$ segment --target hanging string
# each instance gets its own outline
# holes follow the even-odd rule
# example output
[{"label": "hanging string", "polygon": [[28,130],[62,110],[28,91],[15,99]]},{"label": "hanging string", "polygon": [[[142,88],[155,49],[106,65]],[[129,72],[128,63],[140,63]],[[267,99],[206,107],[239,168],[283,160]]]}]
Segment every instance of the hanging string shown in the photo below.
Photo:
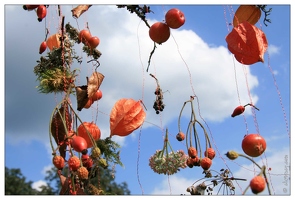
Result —
[{"label": "hanging string", "polygon": [[170,176],[171,175],[167,174],[168,183],[169,191],[170,191],[170,195],[172,195],[172,192],[170,180]]},{"label": "hanging string", "polygon": [[[143,77],[142,84],[142,98],[141,96],[143,103],[144,101],[144,88],[145,76],[143,63],[141,57],[141,51],[139,39],[139,34],[138,34],[140,23],[141,25],[141,19],[137,27],[137,38],[138,46],[139,58],[142,68],[142,79]],[[142,125],[140,128],[138,140],[138,150],[137,163],[136,167],[137,173],[137,180],[142,192],[143,195],[144,193],[144,192],[140,179],[139,171],[140,155],[141,150],[140,142],[142,131]]]},{"label": "hanging string", "polygon": [[280,104],[282,110],[285,123],[286,129],[286,131],[288,135],[288,136],[290,140],[290,135],[288,122],[287,117],[283,103],[280,91],[276,81],[275,75],[270,64],[270,59],[269,52],[267,52],[268,60],[268,67],[272,76],[273,80],[278,96]]},{"label": "hanging string", "polygon": [[144,95],[145,79],[145,71],[141,56],[141,48],[139,39],[139,35],[138,33],[140,25],[142,21],[143,20],[140,20],[138,25],[137,28],[137,37],[138,47],[139,59],[141,64],[142,70],[142,96],[141,98],[144,103]]},{"label": "hanging string", "polygon": [[136,164],[137,168],[137,180],[142,192],[142,196],[144,193],[144,192],[139,176],[139,168],[140,154],[140,150],[141,146],[140,145],[142,130],[142,125],[140,128],[138,140],[138,151],[137,162],[137,166]]},{"label": "hanging string", "polygon": [[[247,79],[248,75],[247,70],[246,71],[246,66],[244,65],[242,65],[245,78],[247,90],[250,103],[253,105],[254,105],[253,102],[251,92],[249,87],[248,78]],[[259,134],[260,133],[259,128],[258,122],[256,117],[255,108],[251,106],[251,109],[254,123],[256,128],[256,132]]]}]

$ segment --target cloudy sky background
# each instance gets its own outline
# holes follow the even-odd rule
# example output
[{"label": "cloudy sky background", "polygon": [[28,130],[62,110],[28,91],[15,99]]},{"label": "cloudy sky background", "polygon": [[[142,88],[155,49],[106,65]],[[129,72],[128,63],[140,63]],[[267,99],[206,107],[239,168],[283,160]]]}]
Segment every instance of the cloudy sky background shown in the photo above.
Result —
[{"label": "cloudy sky background", "polygon": [[[186,145],[175,140],[178,129],[177,122],[180,110],[184,102],[192,95],[197,95],[199,102],[193,102],[200,121],[206,127],[217,154],[211,167],[217,171],[228,166],[235,177],[248,178],[247,182],[238,182],[236,193],[240,195],[256,172],[251,163],[241,158],[233,162],[225,159],[224,154],[229,150],[235,150],[242,153],[241,144],[243,136],[247,133],[259,132],[267,140],[267,150],[261,158],[255,158],[258,163],[266,164],[270,169],[272,188],[275,194],[290,194],[290,181],[285,187],[282,183],[286,180],[286,166],[290,165],[290,93],[290,6],[274,6],[270,16],[271,22],[266,28],[261,19],[257,25],[265,32],[269,46],[264,63],[258,63],[251,66],[244,66],[237,62],[227,49],[225,39],[232,27],[226,25],[237,6],[223,5],[198,6],[160,5],[150,7],[153,12],[146,17],[150,25],[157,21],[162,21],[166,12],[176,6],[186,14],[186,24],[178,30],[172,30],[168,41],[158,46],[153,56],[149,71],[146,72],[147,63],[153,44],[148,35],[148,28],[135,14],[131,14],[124,8],[119,9],[114,5],[101,5],[93,6],[76,21],[70,14],[75,5],[61,5],[62,13],[65,17],[65,21],[81,31],[88,23],[91,33],[99,37],[101,42],[98,48],[102,53],[98,70],[105,78],[100,88],[103,93],[103,98],[89,109],[84,109],[77,114],[85,121],[95,121],[102,131],[102,138],[109,136],[109,113],[115,102],[121,98],[142,99],[147,108],[147,116],[142,128],[123,138],[114,135],[113,139],[122,145],[121,158],[125,167],[116,166],[116,179],[118,183],[126,181],[132,194],[188,194],[185,189],[203,176],[200,168],[188,168],[168,177],[164,175],[155,174],[148,165],[148,159],[158,149],[162,148],[164,131],[167,127],[173,150],[184,149]],[[12,168],[20,168],[27,179],[35,182],[36,187],[43,181],[45,171],[52,166],[51,161],[52,157],[49,142],[48,125],[53,108],[64,97],[59,94],[40,94],[35,87],[38,85],[33,69],[40,57],[39,46],[45,36],[45,27],[53,34],[58,31],[59,26],[57,6],[51,5],[48,10],[46,21],[38,22],[35,11],[28,12],[22,9],[22,5],[5,5],[5,114],[5,166]],[[73,68],[80,68],[80,73],[75,85],[86,85],[86,76],[90,76],[95,67],[86,61],[91,60],[81,51],[82,45],[75,45],[75,52],[84,58],[81,65],[74,63]],[[156,115],[152,107],[155,97],[156,82],[148,73],[154,74],[158,79],[164,94],[165,109],[160,115]],[[244,105],[252,101],[261,111],[255,111],[256,119],[252,116],[251,107],[246,107],[245,115],[233,118],[229,117],[234,108],[240,104]],[[190,110],[188,105],[183,114],[182,129],[186,130]],[[76,109],[76,98],[72,96],[72,105]]]}]

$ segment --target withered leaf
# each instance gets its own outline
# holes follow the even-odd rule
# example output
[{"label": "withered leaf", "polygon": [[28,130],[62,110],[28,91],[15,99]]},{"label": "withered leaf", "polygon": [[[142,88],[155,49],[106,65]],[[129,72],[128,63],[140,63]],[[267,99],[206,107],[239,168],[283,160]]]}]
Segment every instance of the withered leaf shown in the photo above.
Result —
[{"label": "withered leaf", "polygon": [[104,75],[98,72],[93,72],[93,73],[90,78],[87,79],[87,87],[88,85],[87,90],[88,98],[91,98],[93,95],[99,88],[104,78]]},{"label": "withered leaf", "polygon": [[65,139],[67,135],[66,129],[63,123],[62,119],[64,119],[64,121],[68,120],[68,124],[72,122],[71,117],[69,111],[68,105],[62,105],[59,109],[59,113],[56,109],[55,113],[52,118],[51,123],[51,133],[57,145],[60,145],[59,150],[60,155],[65,159],[67,144],[63,142]]},{"label": "withered leaf", "polygon": [[93,5],[78,5],[78,6],[71,10],[72,14],[73,17],[77,19],[78,18],[92,6]]},{"label": "withered leaf", "polygon": [[89,98],[88,99],[87,90],[88,86],[84,85],[82,86],[77,86],[75,87],[76,91],[77,103],[77,110],[80,111],[81,111],[86,104]]}]

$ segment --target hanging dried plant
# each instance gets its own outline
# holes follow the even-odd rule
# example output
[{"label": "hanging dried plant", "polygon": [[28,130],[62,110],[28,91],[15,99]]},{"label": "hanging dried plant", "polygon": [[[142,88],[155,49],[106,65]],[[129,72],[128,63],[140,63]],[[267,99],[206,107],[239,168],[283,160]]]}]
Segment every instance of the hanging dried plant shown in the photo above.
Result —
[{"label": "hanging dried plant", "polygon": [[77,104],[77,110],[80,111],[81,111],[86,104],[89,98],[88,99],[87,90],[87,86],[85,85],[81,86],[76,86],[75,88],[76,92]]},{"label": "hanging dried plant", "polygon": [[78,18],[92,6],[93,5],[78,5],[78,6],[71,10],[72,14],[73,17],[77,19]]},{"label": "hanging dried plant", "polygon": [[58,149],[61,156],[65,159],[67,145],[65,141],[65,140],[67,136],[67,122],[68,124],[72,122],[71,117],[69,111],[68,105],[66,103],[65,105],[61,105],[61,106],[58,110],[54,110],[50,125],[50,129],[52,137],[54,138],[57,145],[58,145]]},{"label": "hanging dried plant", "polygon": [[93,95],[99,88],[104,78],[104,75],[98,72],[93,72],[91,76],[89,77],[91,78],[87,78],[87,87],[88,85],[87,90],[88,98],[91,98]]}]

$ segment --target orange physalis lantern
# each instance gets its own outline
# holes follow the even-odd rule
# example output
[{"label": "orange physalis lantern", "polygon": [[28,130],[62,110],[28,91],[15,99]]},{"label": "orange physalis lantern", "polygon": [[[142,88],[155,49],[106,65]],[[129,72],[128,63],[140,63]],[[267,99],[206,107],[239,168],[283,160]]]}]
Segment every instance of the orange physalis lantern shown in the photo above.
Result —
[{"label": "orange physalis lantern", "polygon": [[[92,136],[93,140],[94,140],[93,142],[99,140],[101,136],[101,132],[99,128],[95,123],[91,122],[83,122],[83,124],[80,124],[77,130],[79,136],[83,137],[86,140],[87,144],[87,148],[89,148],[93,147],[91,136]],[[87,129],[91,135],[90,137],[89,136],[87,132]]]},{"label": "orange physalis lantern", "polygon": [[259,7],[255,5],[240,5],[236,11],[234,17],[233,22],[233,26],[236,27],[237,27],[238,24],[243,22],[246,21],[253,25],[255,25],[259,20],[261,16],[261,11]]},{"label": "orange physalis lantern", "polygon": [[255,64],[253,63],[260,62],[264,62],[264,58],[263,57],[266,50],[267,50],[268,44],[266,37],[263,31],[251,24],[246,21],[245,21],[241,23],[230,32],[226,37],[226,43],[227,41],[229,51],[234,55],[237,61],[243,64],[248,65]]},{"label": "orange physalis lantern", "polygon": [[50,50],[51,52],[54,47],[56,48],[59,48],[61,44],[60,37],[62,36],[59,34],[54,34],[52,35],[48,38],[46,42],[48,47]]},{"label": "orange physalis lantern", "polygon": [[110,114],[110,137],[114,135],[123,136],[127,136],[142,125],[145,119],[146,115],[146,114],[141,104],[141,101],[136,101],[132,99],[129,99],[123,98],[119,100],[118,100],[113,107]]}]

